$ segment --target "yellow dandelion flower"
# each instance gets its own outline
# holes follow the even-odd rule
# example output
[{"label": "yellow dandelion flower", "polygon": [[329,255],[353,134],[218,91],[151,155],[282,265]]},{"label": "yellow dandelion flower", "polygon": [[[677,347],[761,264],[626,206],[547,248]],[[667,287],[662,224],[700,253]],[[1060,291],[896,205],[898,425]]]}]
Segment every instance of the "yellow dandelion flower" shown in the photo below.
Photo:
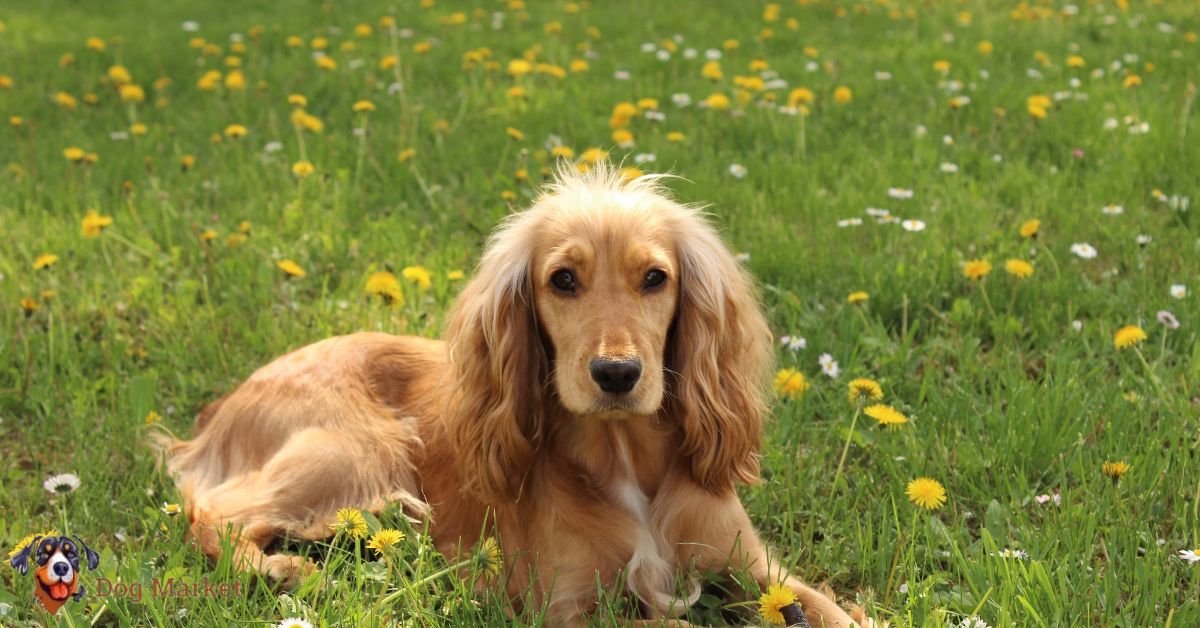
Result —
[{"label": "yellow dandelion flower", "polygon": [[667,141],[672,142],[683,142],[687,139],[684,133],[677,131],[667,132],[666,137]]},{"label": "yellow dandelion flower", "polygon": [[207,243],[217,239],[218,235],[217,231],[211,228],[203,229],[200,234],[200,238],[203,242]]},{"label": "yellow dandelion flower", "polygon": [[51,529],[43,532],[28,534],[15,544],[8,554],[9,559],[14,557],[37,538],[42,537],[50,537],[59,536],[59,532],[55,529]]},{"label": "yellow dandelion flower", "polygon": [[416,283],[422,289],[428,289],[431,285],[431,274],[425,267],[417,265],[405,267],[401,272],[402,277],[411,282]]},{"label": "yellow dandelion flower", "polygon": [[993,43],[987,40],[983,40],[977,45],[977,49],[980,54],[986,55],[990,55],[994,51],[994,47]]},{"label": "yellow dandelion flower", "polygon": [[107,77],[116,84],[130,83],[133,81],[132,76],[128,69],[121,65],[113,65],[106,72]]},{"label": "yellow dandelion flower", "polygon": [[880,401],[883,397],[883,389],[877,381],[867,378],[857,378],[852,380],[848,384],[848,396],[851,404],[857,404],[861,402],[872,401]]},{"label": "yellow dandelion flower", "polygon": [[19,304],[27,316],[31,315],[35,311],[40,307],[37,301],[31,297],[24,297],[20,299]]},{"label": "yellow dandelion flower", "polygon": [[95,209],[89,208],[81,222],[81,235],[86,238],[93,238],[97,237],[102,233],[103,229],[113,224],[113,220],[111,216],[100,215]]},{"label": "yellow dandelion flower", "polygon": [[513,127],[507,127],[505,131],[508,137],[514,140],[518,141],[522,141],[525,136],[523,132]]},{"label": "yellow dandelion flower", "polygon": [[338,66],[337,62],[331,56],[324,55],[317,58],[315,62],[318,68],[323,70],[330,71],[335,70]]},{"label": "yellow dandelion flower", "polygon": [[729,97],[722,93],[717,92],[710,95],[702,101],[702,104],[714,110],[725,110],[729,108],[731,104]]},{"label": "yellow dandelion flower", "polygon": [[248,236],[243,233],[231,233],[226,239],[227,246],[231,248],[237,248],[247,240]]},{"label": "yellow dandelion flower", "polygon": [[805,87],[797,87],[789,93],[787,101],[789,107],[796,108],[802,105],[810,105],[814,103],[815,99],[814,93],[809,89]]},{"label": "yellow dandelion flower", "polygon": [[305,178],[312,174],[315,170],[315,166],[310,162],[305,160],[301,160],[293,164],[291,168],[293,174],[299,178]]},{"label": "yellow dandelion flower", "polygon": [[162,422],[163,418],[157,411],[151,410],[144,419],[144,423],[147,425],[153,425]]},{"label": "yellow dandelion flower", "polygon": [[973,280],[981,279],[987,276],[992,271],[992,265],[987,260],[977,259],[966,262],[962,270],[963,274],[966,278]]},{"label": "yellow dandelion flower", "polygon": [[1124,78],[1123,83],[1124,87],[1129,88],[1137,87],[1142,85],[1142,81],[1141,77],[1135,74],[1132,74]]},{"label": "yellow dandelion flower", "polygon": [[308,102],[306,97],[300,94],[290,94],[287,98],[287,104],[302,108],[307,106]]},{"label": "yellow dandelion flower", "polygon": [[1143,329],[1136,325],[1128,325],[1118,329],[1114,336],[1114,346],[1118,349],[1124,349],[1135,345],[1147,339],[1147,334]]},{"label": "yellow dandelion flower", "polygon": [[183,155],[180,159],[180,164],[181,170],[185,172],[195,166],[196,160],[195,156],[189,154],[187,155]]},{"label": "yellow dandelion flower", "polygon": [[69,93],[60,91],[56,93],[54,99],[57,104],[62,107],[74,110],[77,106],[77,100]]},{"label": "yellow dandelion flower", "polygon": [[1079,55],[1071,55],[1067,58],[1066,63],[1067,67],[1074,68],[1082,68],[1086,66],[1086,63],[1083,57]]},{"label": "yellow dandelion flower", "polygon": [[838,86],[834,92],[834,101],[838,104],[846,104],[851,102],[853,98],[852,90],[848,87],[844,86]]},{"label": "yellow dandelion flower", "polygon": [[104,40],[98,37],[90,37],[86,39],[85,45],[90,50],[98,52],[105,50],[106,46]]},{"label": "yellow dandelion flower", "polygon": [[556,146],[551,149],[552,156],[563,159],[570,159],[574,158],[575,154],[574,150],[572,148],[565,146]]},{"label": "yellow dandelion flower", "polygon": [[759,611],[762,618],[772,624],[785,624],[785,619],[782,610],[786,607],[796,602],[796,598],[792,590],[781,584],[771,584],[768,589],[759,599],[760,606]]},{"label": "yellow dandelion flower", "polygon": [[245,137],[248,133],[248,129],[244,125],[238,124],[229,124],[224,130],[224,136],[235,139]]},{"label": "yellow dandelion flower", "polygon": [[371,274],[366,283],[365,290],[368,294],[380,296],[386,303],[397,306],[403,306],[404,300],[399,283],[393,273],[386,271],[380,271]]},{"label": "yellow dandelion flower", "polygon": [[1028,262],[1018,259],[1008,259],[1005,264],[1005,269],[1008,274],[1021,279],[1027,278],[1033,275],[1034,271],[1034,267]]},{"label": "yellow dandelion flower", "polygon": [[1024,222],[1020,227],[1019,232],[1021,237],[1028,238],[1032,238],[1037,236],[1039,232],[1041,221],[1037,219],[1031,219]]},{"label": "yellow dandelion flower", "polygon": [[130,132],[132,135],[139,136],[144,135],[148,133],[148,128],[146,124],[142,123],[133,123],[130,128]]},{"label": "yellow dandelion flower", "polygon": [[244,73],[240,70],[234,70],[225,75],[224,84],[227,89],[233,91],[240,91],[246,89],[246,79]]},{"label": "yellow dandelion flower", "polygon": [[869,293],[862,291],[856,291],[849,294],[847,298],[847,303],[854,304],[867,301],[869,298]]},{"label": "yellow dandelion flower", "polygon": [[723,73],[719,62],[715,60],[709,60],[702,67],[701,73],[702,77],[711,80],[716,81],[723,78]]},{"label": "yellow dandelion flower", "polygon": [[514,59],[509,62],[507,69],[507,73],[511,76],[518,77],[530,74],[533,70],[533,65],[528,61],[524,59]]},{"label": "yellow dandelion flower", "polygon": [[465,275],[464,270],[452,270],[448,271],[446,276],[448,280],[452,281],[456,281],[464,279]]},{"label": "yellow dandelion flower", "polygon": [[49,268],[58,262],[59,258],[58,256],[52,253],[43,253],[35,258],[33,265],[33,270],[39,270]]},{"label": "yellow dandelion flower", "polygon": [[478,571],[488,579],[495,579],[499,576],[503,568],[503,557],[500,546],[494,537],[487,537],[480,545],[475,555],[475,564]]},{"label": "yellow dandelion flower", "polygon": [[367,544],[368,548],[372,549],[381,556],[386,555],[393,551],[397,545],[405,540],[406,536],[402,531],[388,528],[384,528],[373,534]]},{"label": "yellow dandelion flower", "polygon": [[569,66],[570,71],[576,73],[586,72],[590,66],[586,60],[577,58],[570,61]]},{"label": "yellow dandelion flower", "polygon": [[375,104],[369,100],[359,100],[353,104],[352,108],[354,112],[371,112],[376,110]]},{"label": "yellow dandelion flower", "polygon": [[276,267],[290,277],[303,278],[307,275],[306,271],[295,262],[289,259],[285,259],[277,262]]},{"label": "yellow dandelion flower", "polygon": [[368,526],[364,516],[360,510],[355,508],[342,508],[337,511],[335,523],[330,525],[331,529],[336,533],[344,533],[353,538],[360,539],[365,537],[368,531]]},{"label": "yellow dandelion flower", "polygon": [[944,486],[936,480],[928,477],[918,477],[907,485],[906,492],[908,499],[914,504],[925,509],[932,510],[939,508],[947,502],[947,495]]},{"label": "yellow dandelion flower", "polygon": [[1122,461],[1113,462],[1107,461],[1102,464],[1101,469],[1102,473],[1110,478],[1115,482],[1119,481],[1123,475],[1127,473],[1132,466],[1126,462]]},{"label": "yellow dandelion flower", "polygon": [[787,368],[778,371],[774,381],[774,389],[781,396],[793,399],[797,399],[803,396],[809,385],[803,373],[795,369]]},{"label": "yellow dandelion flower", "polygon": [[902,425],[908,422],[909,418],[889,405],[881,404],[875,404],[868,407],[863,410],[864,414],[874,419],[881,425],[890,427]]},{"label": "yellow dandelion flower", "polygon": [[63,150],[63,156],[70,161],[77,163],[83,161],[86,152],[82,149],[77,147],[68,147]]},{"label": "yellow dandelion flower", "polygon": [[416,150],[412,148],[407,148],[400,151],[397,156],[398,161],[402,162],[402,163],[410,160],[416,156]]}]

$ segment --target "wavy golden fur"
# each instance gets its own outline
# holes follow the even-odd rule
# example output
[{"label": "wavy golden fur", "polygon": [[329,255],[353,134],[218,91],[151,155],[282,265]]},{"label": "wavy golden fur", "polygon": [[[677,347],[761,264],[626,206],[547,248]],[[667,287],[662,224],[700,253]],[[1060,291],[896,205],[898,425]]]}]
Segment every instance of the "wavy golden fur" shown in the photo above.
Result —
[{"label": "wavy golden fur", "polygon": [[430,518],[432,536],[441,550],[452,555],[490,525],[508,556],[507,592],[518,599],[530,584],[554,624],[582,624],[597,602],[597,588],[623,581],[649,620],[679,616],[699,595],[694,573],[747,569],[762,585],[782,580],[797,593],[813,626],[849,626],[853,620],[829,598],[788,575],[767,554],[737,496],[735,485],[758,481],[758,457],[771,357],[771,338],[751,281],[699,210],[673,201],[652,175],[626,182],[613,168],[603,165],[583,175],[566,168],[529,210],[511,216],[491,235],[474,277],[462,291],[449,317],[444,341],[370,333],[331,338],[297,350],[261,368],[236,390],[199,413],[194,440],[164,442],[168,470],[180,485],[195,538],[210,557],[221,553],[221,535],[232,529],[238,564],[287,583],[307,574],[313,565],[299,557],[262,551],[276,537],[325,538],[338,507],[355,506],[375,510],[398,500],[412,516]]}]

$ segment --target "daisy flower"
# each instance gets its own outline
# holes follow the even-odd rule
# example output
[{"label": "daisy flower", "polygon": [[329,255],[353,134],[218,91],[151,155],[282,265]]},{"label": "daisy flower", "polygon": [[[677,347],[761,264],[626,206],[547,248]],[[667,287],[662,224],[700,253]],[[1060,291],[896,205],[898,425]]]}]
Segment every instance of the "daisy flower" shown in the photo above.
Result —
[{"label": "daisy flower", "polygon": [[1135,345],[1147,339],[1147,334],[1143,329],[1136,325],[1128,325],[1119,329],[1114,335],[1114,346],[1118,349],[1124,349]]},{"label": "daisy flower", "polygon": [[747,175],[748,171],[746,167],[740,164],[734,163],[729,166],[729,173],[736,178],[740,179],[745,177]]},{"label": "daisy flower", "polygon": [[818,360],[824,374],[831,378],[837,378],[840,372],[840,369],[838,364],[831,354],[827,353],[823,353]]},{"label": "daisy flower", "polygon": [[837,221],[837,226],[840,228],[855,226],[860,226],[864,223],[861,218],[849,218],[847,219],[842,219]]},{"label": "daisy flower", "polygon": [[1200,549],[1187,550],[1181,550],[1177,553],[1178,558],[1192,564],[1200,561]]},{"label": "daisy flower", "polygon": [[1002,558],[1014,558],[1024,560],[1029,558],[1028,553],[1021,550],[1015,550],[1007,548],[995,553],[992,555]]},{"label": "daisy flower", "polygon": [[1119,215],[1124,213],[1124,206],[1110,204],[1102,207],[1101,210],[1105,215]]},{"label": "daisy flower", "polygon": [[177,503],[173,503],[163,502],[163,506],[159,509],[165,514],[169,516],[173,516],[178,514],[182,512],[181,506]]},{"label": "daisy flower", "polygon": [[947,502],[947,496],[944,486],[936,480],[928,477],[920,477],[910,482],[906,488],[906,495],[913,504],[925,509],[932,510],[939,508]]},{"label": "daisy flower", "polygon": [[1096,257],[1098,253],[1096,249],[1092,245],[1085,243],[1075,243],[1070,246],[1070,251],[1077,256],[1083,259],[1092,259]]},{"label": "daisy flower", "polygon": [[64,473],[51,476],[44,481],[43,486],[47,491],[53,494],[74,492],[81,485],[81,481],[76,475],[69,473]]},{"label": "daisy flower", "polygon": [[894,187],[888,189],[887,193],[889,197],[897,199],[909,199],[913,198],[913,190],[909,189]]},{"label": "daisy flower", "polygon": [[759,598],[760,609],[760,616],[769,623],[781,625],[786,623],[782,610],[797,601],[794,594],[789,588],[780,584],[772,584],[764,594]]},{"label": "daisy flower", "polygon": [[908,219],[901,222],[902,228],[910,232],[919,232],[925,230],[926,226],[926,222],[916,219]]},{"label": "daisy flower", "polygon": [[1182,299],[1186,298],[1188,292],[1186,286],[1183,284],[1174,284],[1170,286],[1169,291],[1170,296],[1176,299]]},{"label": "daisy flower", "polygon": [[313,628],[311,623],[298,617],[291,617],[283,620],[278,623],[276,628]]},{"label": "daisy flower", "polygon": [[807,348],[807,342],[805,338],[798,336],[791,336],[785,335],[780,338],[780,345],[793,352]]}]

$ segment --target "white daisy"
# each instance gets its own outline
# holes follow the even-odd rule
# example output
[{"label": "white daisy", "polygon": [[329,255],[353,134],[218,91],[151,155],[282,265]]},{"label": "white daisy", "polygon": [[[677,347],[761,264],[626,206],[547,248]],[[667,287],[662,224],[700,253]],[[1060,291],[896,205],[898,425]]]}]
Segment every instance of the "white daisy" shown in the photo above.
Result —
[{"label": "white daisy", "polygon": [[846,219],[842,219],[837,221],[837,226],[841,228],[849,227],[854,226],[860,226],[864,223],[861,218],[850,218]]},{"label": "white daisy", "polygon": [[887,209],[868,207],[865,211],[868,215],[877,218],[889,216],[892,213]]},{"label": "white daisy", "polygon": [[693,48],[686,48],[683,52],[683,57],[688,60],[695,59],[699,54],[697,50]]},{"label": "white daisy", "polygon": [[1072,323],[1072,327],[1074,331],[1078,332],[1082,331],[1083,326],[1083,322],[1079,320],[1074,320]]},{"label": "white daisy", "polygon": [[1098,253],[1096,249],[1092,245],[1085,243],[1075,243],[1070,247],[1070,251],[1077,256],[1083,259],[1092,259],[1096,257]]},{"label": "white daisy", "polygon": [[1124,208],[1120,205],[1109,204],[1101,208],[1102,213],[1109,215],[1119,215],[1124,213]]},{"label": "white daisy", "polygon": [[684,107],[689,106],[692,102],[690,95],[686,93],[676,93],[671,96],[672,103],[679,107]]},{"label": "white daisy", "polygon": [[282,620],[277,626],[277,628],[313,628],[311,623],[303,619],[296,617],[292,617]]},{"label": "white daisy", "polygon": [[1143,234],[1139,234],[1135,239],[1136,243],[1140,246],[1146,246],[1152,241],[1152,237],[1148,235]]},{"label": "white daisy", "polygon": [[805,338],[798,336],[791,336],[785,335],[780,338],[780,345],[793,352],[807,348],[807,342]]},{"label": "white daisy", "polygon": [[1189,563],[1195,563],[1200,561],[1200,550],[1180,550],[1177,555],[1180,559],[1188,562]]},{"label": "white daisy", "polygon": [[823,371],[829,378],[837,378],[840,372],[839,365],[830,353],[823,353],[818,360]]},{"label": "white daisy", "polygon": [[613,75],[614,79],[619,80],[629,80],[631,77],[631,73],[625,70],[616,70]]},{"label": "white daisy", "polygon": [[1008,548],[1006,548],[998,552],[992,553],[992,555],[1002,558],[1014,558],[1024,560],[1029,558],[1029,554],[1024,551],[1019,549],[1015,550]]},{"label": "white daisy", "polygon": [[747,175],[748,171],[746,167],[738,163],[734,163],[729,166],[729,173],[736,178],[741,179]]},{"label": "white daisy", "polygon": [[707,60],[718,60],[722,58],[722,52],[717,49],[710,49],[705,50],[705,56]]},{"label": "white daisy", "polygon": [[634,163],[640,165],[646,163],[652,163],[656,161],[656,155],[652,153],[638,153],[633,157]]},{"label": "white daisy", "polygon": [[918,232],[922,231],[926,228],[926,224],[924,221],[913,219],[908,219],[901,222],[902,228],[910,232]]},{"label": "white daisy", "polygon": [[963,619],[962,621],[955,625],[955,628],[992,628],[983,620],[976,616],[971,616]]},{"label": "white daisy", "polygon": [[69,473],[64,473],[49,477],[44,481],[43,485],[46,490],[51,493],[69,493],[74,491],[79,488],[81,481],[76,475]]},{"label": "white daisy", "polygon": [[660,61],[667,61],[671,59],[671,54],[668,50],[662,49],[655,53],[656,58]]},{"label": "white daisy", "polygon": [[897,199],[909,199],[913,198],[913,191],[909,189],[894,187],[889,188],[887,193],[889,197]]},{"label": "white daisy", "polygon": [[188,20],[183,22],[181,26],[185,32],[196,32],[199,30],[200,26],[198,22],[192,20]]},{"label": "white daisy", "polygon": [[1186,286],[1183,284],[1174,284],[1169,287],[1169,295],[1176,299],[1184,299],[1188,293]]},{"label": "white daisy", "polygon": [[177,503],[173,503],[163,502],[163,506],[159,509],[165,514],[169,516],[173,516],[178,514],[182,512],[181,506]]},{"label": "white daisy", "polygon": [[657,45],[651,42],[646,42],[641,45],[641,51],[644,53],[651,53],[657,51]]}]

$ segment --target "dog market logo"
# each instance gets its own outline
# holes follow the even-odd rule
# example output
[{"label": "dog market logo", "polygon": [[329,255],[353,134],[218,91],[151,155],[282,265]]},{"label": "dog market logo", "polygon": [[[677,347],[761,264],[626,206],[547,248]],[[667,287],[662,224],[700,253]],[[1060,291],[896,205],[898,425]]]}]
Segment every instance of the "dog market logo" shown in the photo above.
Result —
[{"label": "dog market logo", "polygon": [[92,571],[97,569],[100,559],[99,554],[90,548],[77,536],[59,535],[56,530],[43,533],[31,535],[21,540],[9,554],[9,562],[23,577],[33,570],[33,593],[36,600],[52,615],[70,600],[81,601],[86,594],[86,588],[79,582],[83,565]]}]

